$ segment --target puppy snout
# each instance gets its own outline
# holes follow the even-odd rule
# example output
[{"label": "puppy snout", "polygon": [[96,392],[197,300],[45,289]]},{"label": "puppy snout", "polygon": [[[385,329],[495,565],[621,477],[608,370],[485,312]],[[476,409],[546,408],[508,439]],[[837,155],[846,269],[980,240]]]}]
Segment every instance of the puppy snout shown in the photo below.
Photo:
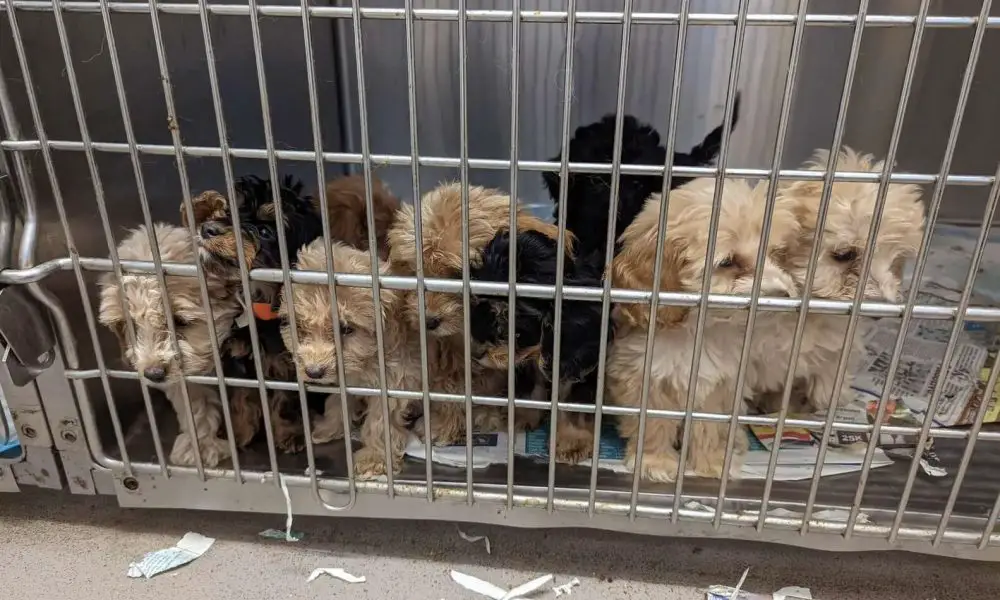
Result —
[{"label": "puppy snout", "polygon": [[201,224],[200,231],[201,237],[206,238],[212,238],[224,233],[224,226],[216,222],[210,222],[212,221]]},{"label": "puppy snout", "polygon": [[427,330],[435,330],[440,326],[442,321],[440,317],[435,315],[436,316],[427,316],[426,321],[426,326]]},{"label": "puppy snout", "polygon": [[318,365],[310,365],[305,367],[304,371],[307,376],[312,379],[319,379],[323,377],[326,372],[326,368],[322,366]]},{"label": "puppy snout", "polygon": [[165,379],[166,371],[163,367],[157,366],[152,366],[143,370],[143,376],[148,380],[155,383],[160,383]]}]

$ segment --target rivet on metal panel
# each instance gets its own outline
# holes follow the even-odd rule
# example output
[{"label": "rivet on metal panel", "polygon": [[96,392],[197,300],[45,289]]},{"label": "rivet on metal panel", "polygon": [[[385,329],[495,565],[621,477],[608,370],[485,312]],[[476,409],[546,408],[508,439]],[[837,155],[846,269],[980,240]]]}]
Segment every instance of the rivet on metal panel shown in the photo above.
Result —
[{"label": "rivet on metal panel", "polygon": [[77,436],[75,432],[68,430],[63,430],[60,435],[63,440],[70,443],[75,443],[77,440]]},{"label": "rivet on metal panel", "polygon": [[21,433],[27,438],[32,439],[37,437],[37,431],[31,426],[26,425],[21,428]]},{"label": "rivet on metal panel", "polygon": [[139,483],[137,479],[133,477],[127,477],[123,479],[123,485],[127,490],[132,491],[136,491],[139,487]]}]

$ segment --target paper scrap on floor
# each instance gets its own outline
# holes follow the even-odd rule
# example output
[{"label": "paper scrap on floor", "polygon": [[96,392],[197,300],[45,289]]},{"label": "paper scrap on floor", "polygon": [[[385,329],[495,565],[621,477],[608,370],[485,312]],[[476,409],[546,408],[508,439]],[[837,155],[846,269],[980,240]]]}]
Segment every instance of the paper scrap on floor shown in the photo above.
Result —
[{"label": "paper scrap on floor", "polygon": [[191,562],[204,554],[214,543],[215,539],[203,536],[197,533],[187,532],[175,546],[168,548],[148,553],[140,560],[129,565],[127,576],[131,578],[137,578],[144,577],[148,579],[166,571],[179,567]]}]

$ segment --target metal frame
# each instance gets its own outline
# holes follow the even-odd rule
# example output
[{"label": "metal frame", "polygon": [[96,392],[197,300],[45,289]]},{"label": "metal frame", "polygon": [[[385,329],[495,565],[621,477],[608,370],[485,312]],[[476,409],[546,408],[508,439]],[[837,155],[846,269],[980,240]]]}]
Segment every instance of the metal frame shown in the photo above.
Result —
[{"label": "metal frame", "polygon": [[[558,384],[547,402],[514,398],[512,368],[508,398],[473,395],[469,336],[465,336],[465,394],[445,394],[429,391],[426,351],[421,354],[421,390],[387,389],[381,316],[377,320],[379,387],[373,389],[264,380],[256,326],[250,321],[257,379],[187,375],[186,383],[218,387],[233,458],[232,469],[167,465],[148,388],[140,388],[155,440],[157,463],[131,461],[111,391],[111,379],[142,380],[136,372],[109,369],[98,345],[97,326],[84,281],[85,272],[151,273],[164,288],[166,275],[198,277],[202,301],[211,312],[202,267],[163,262],[152,238],[153,261],[122,261],[116,254],[96,153],[129,155],[146,226],[151,229],[152,219],[141,168],[143,155],[174,157],[189,223],[194,223],[186,159],[201,157],[221,158],[230,202],[235,202],[233,159],[265,159],[272,181],[278,177],[278,160],[313,162],[320,182],[328,165],[361,164],[367,188],[365,203],[371,209],[372,168],[382,164],[411,168],[418,245],[420,240],[420,166],[458,168],[465,218],[462,231],[464,265],[461,282],[426,278],[419,255],[415,277],[359,275],[291,270],[281,229],[281,269],[240,270],[246,304],[251,281],[325,285],[331,297],[336,322],[336,285],[370,288],[377,304],[381,288],[462,294],[467,332],[471,294],[507,296],[512,310],[517,295],[555,299],[556,315],[553,381],[558,381],[562,301],[575,300],[602,302],[602,329],[610,319],[610,302],[648,304],[652,315],[659,303],[700,308],[696,349],[700,347],[707,307],[750,310],[737,381],[743,381],[756,311],[800,311],[789,365],[795,365],[808,312],[850,315],[836,380],[846,377],[848,349],[860,316],[899,317],[903,323],[891,357],[890,374],[898,368],[905,328],[913,318],[954,321],[944,357],[945,373],[965,321],[1000,322],[1000,308],[970,306],[971,291],[1000,197],[1000,175],[951,174],[952,160],[986,31],[1000,27],[988,0],[977,17],[930,16],[930,0],[922,0],[918,15],[870,15],[865,0],[855,15],[810,14],[805,0],[796,14],[750,14],[748,0],[742,0],[736,13],[690,13],[690,0],[682,0],[679,13],[632,12],[632,0],[624,0],[624,11],[585,12],[568,0],[567,11],[523,11],[519,0],[508,10],[471,10],[460,0],[457,9],[415,9],[411,0],[402,9],[364,8],[355,0],[349,6],[282,5],[148,2],[0,0],[0,16],[9,23],[31,112],[33,138],[22,134],[5,80],[14,76],[0,72],[0,116],[4,125],[0,157],[11,156],[24,215],[18,267],[0,269],[0,285],[23,285],[50,310],[63,353],[56,365],[36,381],[20,403],[10,404],[20,419],[36,420],[26,462],[14,468],[16,480],[0,465],[0,490],[15,491],[37,465],[53,465],[58,451],[69,488],[76,493],[115,493],[125,506],[188,506],[235,507],[237,498],[254,497],[240,509],[284,512],[278,491],[243,484],[250,482],[288,483],[296,512],[361,516],[441,518],[539,526],[580,526],[681,535],[742,537],[843,549],[893,548],[1000,560],[1000,534],[992,532],[1000,515],[1000,495],[986,519],[953,513],[977,441],[1000,442],[1000,431],[932,429],[930,419],[920,427],[881,426],[890,386],[880,399],[875,426],[837,423],[832,406],[824,420],[787,419],[793,373],[789,371],[778,418],[694,412],[694,385],[684,411],[648,410],[651,334],[647,343],[639,408],[604,406],[602,385],[595,406],[559,402]],[[643,292],[617,289],[562,286],[567,185],[560,188],[558,284],[551,286],[516,284],[512,273],[507,283],[470,282],[468,212],[469,169],[510,170],[511,196],[517,197],[519,170],[558,172],[564,181],[570,172],[610,173],[614,191],[622,174],[664,174],[664,199],[673,176],[715,177],[717,183],[711,224],[718,224],[722,183],[728,177],[823,181],[820,230],[835,180],[878,182],[877,209],[867,240],[874,241],[889,182],[932,185],[928,225],[917,261],[915,281],[923,274],[932,230],[946,185],[991,188],[963,297],[955,306],[917,305],[917,285],[903,303],[867,302],[859,291],[853,301],[816,300],[808,291],[821,243],[814,242],[804,299],[761,298],[759,280],[748,297],[710,295],[708,269],[700,293]],[[685,422],[678,480],[672,494],[643,492],[635,475],[628,490],[600,489],[596,465],[590,469],[588,489],[557,487],[555,461],[550,459],[545,487],[515,483],[512,446],[504,485],[475,481],[470,440],[464,483],[438,481],[429,462],[422,480],[389,476],[385,482],[354,482],[350,448],[346,451],[347,478],[320,477],[306,420],[308,475],[279,472],[269,417],[264,419],[271,471],[252,471],[240,465],[226,395],[227,386],[257,388],[267,408],[269,391],[296,391],[305,413],[307,391],[381,397],[387,414],[387,395],[421,401],[428,416],[431,402],[462,402],[470,430],[474,405],[536,408],[552,414],[550,455],[554,455],[556,411],[596,413],[598,433],[603,415],[639,415],[641,436],[648,418],[669,418]],[[780,168],[804,31],[817,26],[854,28],[850,55],[831,148],[840,146],[863,34],[871,27],[905,27],[914,31],[885,164],[882,173],[835,172],[834,157],[822,172]],[[772,452],[761,497],[727,496],[727,477],[711,497],[685,492],[684,463],[693,419],[729,423],[726,472],[732,459],[736,427],[747,424],[800,426],[823,432],[822,457],[831,428],[870,433],[863,475],[844,523],[815,518],[820,473],[815,471],[804,505],[771,497],[777,454]],[[923,35],[926,28],[972,28],[974,37],[943,161],[934,175],[892,172]],[[718,168],[674,167],[672,163],[687,29],[694,24],[736,28]],[[745,30],[749,26],[795,27],[771,168],[727,168],[731,128]],[[665,165],[621,165],[622,126],[632,28],[652,24],[678,27]],[[610,164],[569,163],[576,26],[585,22],[622,25],[614,157]],[[525,22],[565,23],[566,47],[561,120],[561,162],[523,161],[518,155],[520,31]],[[458,157],[425,157],[418,149],[414,27],[417,20],[458,22],[461,148]],[[470,21],[511,23],[511,139],[509,160],[469,157],[467,28]],[[52,152],[83,152],[92,180],[110,258],[70,255],[34,264],[37,200],[27,154],[40,152],[68,247],[75,248]],[[371,153],[365,91],[363,26],[370,19],[402,20],[406,33],[410,154],[403,156]],[[313,150],[277,150],[270,113],[259,18],[300,18],[305,44]],[[229,145],[209,20],[214,14],[249,18],[266,148],[239,148]],[[215,147],[185,145],[178,125],[160,14],[199,17],[219,142]],[[146,143],[135,138],[110,15],[117,13],[149,14],[170,123],[171,145]],[[325,151],[310,32],[315,19],[336,19],[342,48],[352,48],[360,122],[359,153]],[[68,11],[101,15],[126,143],[92,140],[87,125],[63,17]],[[28,11],[51,13],[56,26],[81,140],[49,139],[40,113],[17,14]],[[918,445],[897,510],[866,510],[871,522],[858,521],[872,457],[879,433],[918,434]],[[966,440],[956,478],[940,514],[908,509],[921,451],[930,438]],[[80,365],[64,312],[40,284],[61,270],[74,273],[96,358],[96,369]],[[86,379],[100,379],[110,408],[121,460],[108,456],[100,444],[93,403],[82,385]],[[13,231],[13,214],[3,202],[0,236]],[[803,509],[800,517],[770,516],[771,507]],[[618,199],[613,191],[608,232],[614,232]],[[765,223],[771,220],[777,186],[770,187]],[[708,512],[684,504],[693,498],[716,505]],[[937,384],[931,396],[932,412],[944,388]],[[177,344],[169,306],[165,303],[172,343]],[[606,347],[599,357],[599,381],[603,383]],[[611,264],[614,243],[608,239],[604,264]],[[990,372],[989,390],[1000,377],[1000,365]],[[329,240],[331,223],[323,211],[323,234]],[[667,218],[667,200],[658,215],[661,231]],[[375,247],[373,216],[369,209],[370,246]],[[282,216],[280,194],[274,189],[277,218]],[[299,344],[292,314],[292,351]],[[864,256],[862,276],[871,268],[871,255]],[[218,343],[212,359],[221,373]],[[663,263],[658,257],[654,270],[656,283]],[[697,378],[699,361],[692,362],[691,379]],[[185,386],[186,417],[193,420]],[[516,264],[516,246],[511,246],[509,260]],[[421,327],[420,340],[426,350],[427,333]],[[421,292],[418,312],[426,312]]]}]

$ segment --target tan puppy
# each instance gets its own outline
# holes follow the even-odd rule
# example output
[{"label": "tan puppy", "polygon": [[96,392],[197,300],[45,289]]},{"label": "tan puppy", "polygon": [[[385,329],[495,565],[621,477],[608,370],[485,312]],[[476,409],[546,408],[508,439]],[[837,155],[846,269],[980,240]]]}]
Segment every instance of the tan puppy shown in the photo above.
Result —
[{"label": "tan puppy", "polygon": [[[342,359],[347,382],[337,382],[356,387],[380,387],[376,333],[376,310],[381,311],[387,389],[418,391],[421,383],[419,339],[402,318],[404,293],[382,288],[380,306],[374,307],[370,288],[336,286],[340,323],[333,323],[328,286],[292,283],[292,295],[283,290],[280,312],[286,319],[289,310],[294,307],[299,336],[297,362],[303,370],[324,373],[320,380],[336,382],[338,358],[333,327],[339,327],[342,338]],[[395,473],[400,470],[407,438],[406,421],[414,401],[388,397],[389,423],[384,418],[381,397],[377,395],[350,399],[363,406],[363,420],[360,431],[363,446],[354,457],[357,477],[367,479],[385,474],[390,467]],[[327,397],[324,416],[315,423],[311,437],[316,444],[343,437],[344,427],[338,394]],[[330,249],[335,272],[366,274],[371,272],[370,254],[335,242]],[[327,250],[322,239],[317,239],[298,252],[298,268],[305,270],[326,271]],[[390,447],[391,465],[386,463],[384,434],[387,427],[390,431]],[[291,333],[287,321],[281,332],[287,346],[291,348]],[[389,263],[379,261],[380,274],[389,274]]]},{"label": "tan puppy", "polygon": [[[421,202],[423,268],[426,277],[462,279],[462,200],[460,183],[443,184],[424,195]],[[463,305],[461,294],[425,292],[427,339],[438,363],[431,384],[431,391],[464,394],[465,360],[464,354]],[[509,230],[510,197],[499,191],[471,185],[468,192],[469,214],[469,253],[470,269],[481,264],[483,248],[499,233]],[[413,206],[402,205],[388,234],[391,261],[396,272],[411,275],[415,273],[417,251]],[[432,437],[437,444],[449,444],[462,438],[465,432],[464,406],[453,403],[433,403],[432,408]],[[496,396],[505,394],[507,373],[474,361],[472,394]],[[475,428],[483,430],[493,430],[504,427],[506,410],[487,407],[477,407],[474,414]],[[555,238],[559,229],[533,216],[525,209],[518,207],[517,230],[536,230]],[[417,294],[409,293],[406,300],[405,317],[415,333],[420,326]],[[567,235],[567,247],[571,244]]]},{"label": "tan puppy", "polygon": [[[925,213],[919,186],[904,184],[889,184],[875,247],[868,249],[866,244],[875,209],[878,183],[834,181],[812,288],[815,298],[851,301],[856,295],[864,252],[874,251],[869,277],[862,283],[866,300],[897,302],[905,260],[918,251],[925,224]],[[847,385],[834,389],[837,365],[842,350],[849,317],[840,315],[812,314],[807,317],[795,373],[805,383],[806,399],[811,409],[826,410],[832,402],[843,404],[852,399]],[[791,274],[799,286],[803,286],[814,239],[823,185],[821,181],[799,181],[781,186],[777,201],[794,212],[801,227],[801,235],[778,258],[779,264]],[[784,383],[797,317],[795,313],[783,313],[766,335],[756,334],[747,381],[748,395],[781,390]],[[837,156],[836,171],[881,172],[885,163],[845,147]],[[854,373],[854,364],[862,357],[861,332],[855,332],[847,373]],[[821,150],[803,167],[812,170],[825,170],[830,152]],[[777,406],[766,406],[767,411],[777,410]]]},{"label": "tan puppy", "polygon": [[[190,384],[188,390],[194,421],[194,433],[190,429],[183,400],[184,375],[210,375],[214,373],[213,352],[207,314],[202,305],[198,279],[189,277],[166,276],[167,297],[173,317],[180,355],[176,352],[171,341],[162,302],[163,292],[155,275],[124,274],[121,282],[124,298],[112,274],[101,277],[99,321],[115,333],[124,351],[124,356],[129,365],[155,387],[162,390],[178,415],[180,433],[175,440],[170,456],[170,462],[180,465],[196,465],[192,432],[197,439],[203,464],[211,468],[231,455],[226,439],[217,437],[221,422],[220,401],[215,387]],[[226,340],[241,309],[235,296],[225,283],[210,276],[207,281],[214,323],[220,344]],[[162,261],[193,264],[196,259],[191,237],[186,229],[165,224],[156,224],[154,230]],[[153,255],[145,225],[132,231],[118,246],[118,255],[123,260],[152,260]],[[136,340],[129,342],[126,319],[133,321]]]},{"label": "tan puppy", "polygon": [[[799,236],[799,226],[791,209],[778,206],[774,212],[767,259],[760,274],[755,271],[765,205],[765,184],[752,189],[745,181],[729,180],[724,184],[715,253],[710,262],[712,270],[710,292],[720,294],[749,294],[755,276],[762,277],[762,295],[789,296],[797,293],[793,279],[769,257],[786,251]],[[703,278],[715,179],[698,179],[670,193],[660,290],[680,292],[700,292]],[[648,405],[652,409],[685,410],[699,311],[682,307],[660,306],[657,311]],[[706,319],[694,411],[731,414],[736,393],[735,381],[747,316],[741,311],[710,309]],[[619,329],[609,353],[607,372],[608,402],[617,406],[639,406],[649,307],[638,304],[621,304],[616,309]],[[613,264],[613,287],[651,290],[661,197],[654,195],[621,237],[622,249]],[[672,481],[677,475],[681,420],[647,419],[641,476],[658,481]],[[692,420],[688,469],[701,476],[719,477],[722,473],[729,423]],[[638,440],[638,417],[619,418],[620,433],[627,439],[627,460],[634,466]],[[745,431],[738,427],[737,452],[746,450]],[[760,313],[757,324],[766,327],[773,313]]]}]

